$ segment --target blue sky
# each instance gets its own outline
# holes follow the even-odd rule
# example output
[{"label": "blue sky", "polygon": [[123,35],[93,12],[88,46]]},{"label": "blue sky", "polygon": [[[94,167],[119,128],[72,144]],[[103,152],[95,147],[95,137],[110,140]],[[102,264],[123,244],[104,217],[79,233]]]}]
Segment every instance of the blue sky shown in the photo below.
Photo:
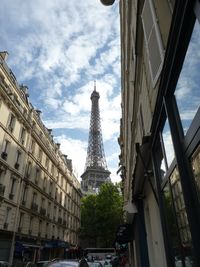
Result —
[{"label": "blue sky", "polygon": [[105,152],[108,168],[111,172],[111,178],[113,182],[120,181],[120,177],[116,175],[118,164],[119,147],[117,141],[119,134],[119,121],[121,116],[120,75],[120,42],[119,17],[118,2],[110,7],[103,6],[99,0],[69,1],[55,0],[1,0],[0,21],[0,50],[9,52],[8,64],[20,84],[28,85],[29,91],[29,98],[34,107],[42,111],[41,117],[46,127],[53,129],[54,141],[61,143],[61,151],[72,159],[74,170],[78,177],[83,173],[85,164],[89,129],[91,105],[90,95],[93,90],[95,79],[97,90],[100,94],[100,103],[101,122]]}]

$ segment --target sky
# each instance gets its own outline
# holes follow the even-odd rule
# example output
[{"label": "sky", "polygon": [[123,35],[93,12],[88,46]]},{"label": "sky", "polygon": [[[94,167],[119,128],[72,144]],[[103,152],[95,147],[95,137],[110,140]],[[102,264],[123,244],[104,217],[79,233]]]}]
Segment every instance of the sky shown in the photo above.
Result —
[{"label": "sky", "polygon": [[120,74],[120,35],[118,2],[110,7],[103,6],[99,0],[68,1],[58,0],[1,0],[0,19],[0,50],[9,52],[8,65],[14,73],[19,84],[23,84],[29,87],[29,100],[35,108],[42,111],[41,118],[47,128],[51,128],[56,143],[60,143],[62,153],[67,155],[72,160],[74,172],[80,181],[80,176],[84,171],[88,142],[91,106],[90,96],[94,88],[94,80],[96,80],[96,88],[100,95],[99,103],[102,133],[107,164],[111,174],[111,180],[118,183],[121,179],[117,174],[120,150],[117,140],[119,136],[119,123],[121,116],[121,98],[120,93],[121,87]]},{"label": "sky", "polygon": [[[200,92],[199,88],[200,82],[200,77],[199,73],[200,67],[200,51],[199,47],[200,41],[200,25],[198,20],[197,20],[194,27],[191,38],[186,55],[184,60],[182,69],[176,86],[175,95],[182,125],[184,134],[187,135],[188,130],[200,106]],[[168,120],[167,120],[164,127],[162,135],[166,154],[168,166],[171,164],[175,156],[175,154],[172,142]],[[165,169],[163,161],[162,167],[163,171]]]}]

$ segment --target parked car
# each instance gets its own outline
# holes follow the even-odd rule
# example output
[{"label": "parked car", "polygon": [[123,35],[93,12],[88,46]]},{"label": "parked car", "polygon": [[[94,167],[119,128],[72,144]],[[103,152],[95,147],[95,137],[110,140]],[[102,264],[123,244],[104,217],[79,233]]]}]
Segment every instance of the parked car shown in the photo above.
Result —
[{"label": "parked car", "polygon": [[49,267],[89,267],[89,266],[86,260],[84,259],[79,261],[75,260],[62,260],[54,262],[49,263],[48,266]]},{"label": "parked car", "polygon": [[45,267],[52,261],[47,261],[49,260],[45,261],[40,261],[36,262],[36,267]]},{"label": "parked car", "polygon": [[89,267],[103,267],[102,263],[100,262],[95,262],[97,261],[93,262],[88,262]]},{"label": "parked car", "polygon": [[0,267],[8,267],[9,265],[9,263],[5,261],[0,261]]},{"label": "parked car", "polygon": [[36,267],[36,266],[35,262],[33,262],[29,261],[29,262],[24,263],[24,267]]}]

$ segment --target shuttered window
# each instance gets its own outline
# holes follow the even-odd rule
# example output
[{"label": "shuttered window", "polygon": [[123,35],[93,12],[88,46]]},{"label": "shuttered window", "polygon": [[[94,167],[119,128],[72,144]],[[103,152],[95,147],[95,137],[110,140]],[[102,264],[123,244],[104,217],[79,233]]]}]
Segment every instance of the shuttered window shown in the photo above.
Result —
[{"label": "shuttered window", "polygon": [[164,58],[164,51],[161,38],[159,29],[152,0],[146,0],[144,4],[141,17],[142,17],[142,21],[147,52],[149,61],[150,72],[152,80],[153,87],[154,87],[157,81],[161,71]]}]

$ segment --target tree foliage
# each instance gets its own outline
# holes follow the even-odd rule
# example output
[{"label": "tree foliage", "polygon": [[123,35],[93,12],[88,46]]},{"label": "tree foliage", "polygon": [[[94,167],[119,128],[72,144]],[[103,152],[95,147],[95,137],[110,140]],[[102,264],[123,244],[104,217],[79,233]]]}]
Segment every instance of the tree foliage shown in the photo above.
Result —
[{"label": "tree foliage", "polygon": [[88,239],[93,239],[94,243],[97,247],[112,247],[114,241],[117,228],[122,223],[123,217],[122,200],[122,196],[120,192],[120,185],[118,184],[115,185],[111,183],[104,183],[101,187],[98,194],[85,196],[82,200],[81,211],[81,227],[80,231],[81,237]]}]

